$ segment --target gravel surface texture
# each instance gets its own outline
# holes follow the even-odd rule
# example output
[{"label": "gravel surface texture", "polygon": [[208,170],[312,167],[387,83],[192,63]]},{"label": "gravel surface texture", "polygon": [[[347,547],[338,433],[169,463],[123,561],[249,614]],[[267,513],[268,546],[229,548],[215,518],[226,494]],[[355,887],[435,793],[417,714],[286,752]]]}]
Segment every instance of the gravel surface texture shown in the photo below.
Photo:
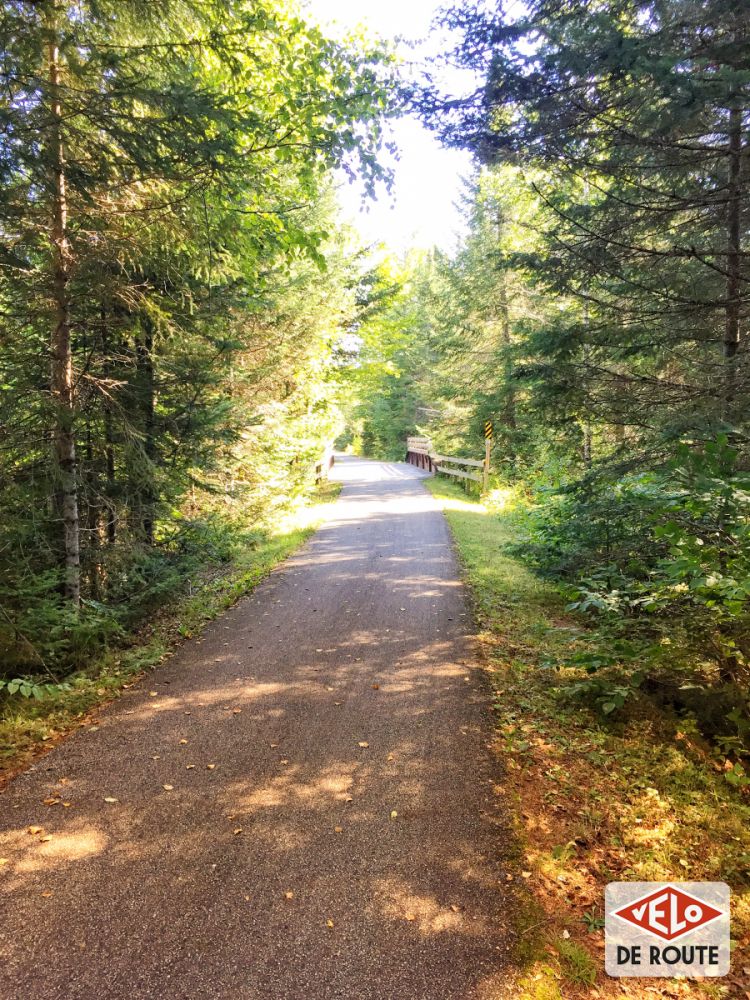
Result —
[{"label": "gravel surface texture", "polygon": [[346,484],[330,518],[309,543],[242,601],[97,717],[12,782],[0,796],[0,994],[3,1000],[197,1000],[207,998],[290,1000],[486,1000],[503,995],[509,946],[502,856],[508,839],[493,787],[488,701],[470,642],[471,623],[445,520],[414,467],[341,458],[333,471]]}]

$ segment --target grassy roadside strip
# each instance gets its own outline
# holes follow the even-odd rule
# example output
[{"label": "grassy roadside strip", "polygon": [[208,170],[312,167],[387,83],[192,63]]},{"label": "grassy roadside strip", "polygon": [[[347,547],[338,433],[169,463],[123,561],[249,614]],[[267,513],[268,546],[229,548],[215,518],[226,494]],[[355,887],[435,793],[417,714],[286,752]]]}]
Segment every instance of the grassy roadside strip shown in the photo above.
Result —
[{"label": "grassy roadside strip", "polygon": [[[517,915],[519,940],[517,997],[527,1000],[569,1000],[580,997],[750,997],[750,805],[726,781],[712,756],[686,720],[667,715],[644,698],[631,707],[626,718],[605,720],[571,697],[571,686],[584,675],[582,671],[545,669],[545,662],[587,646],[586,626],[568,615],[557,589],[535,576],[504,549],[514,535],[510,519],[468,499],[458,486],[435,478],[425,484],[443,504],[474,603],[481,645],[491,671],[497,724],[496,747],[506,767],[505,795],[515,814],[521,861],[517,878],[524,885],[526,903]],[[724,880],[733,890],[732,937],[736,943],[730,977],[692,982],[669,979],[609,979],[604,972],[603,899],[605,883],[618,880]]]},{"label": "grassy roadside strip", "polygon": [[185,581],[184,591],[157,610],[148,626],[139,629],[86,668],[66,678],[71,688],[38,700],[6,696],[0,705],[0,784],[26,765],[34,756],[52,747],[79,725],[84,725],[87,714],[111,700],[147,670],[155,668],[183,641],[197,635],[205,625],[247,594],[277,566],[303,544],[325,518],[326,507],[335,501],[341,488],[338,483],[327,483],[317,489],[307,502],[284,512],[277,512],[272,521],[259,531],[253,531],[253,545],[239,544],[230,563]]}]

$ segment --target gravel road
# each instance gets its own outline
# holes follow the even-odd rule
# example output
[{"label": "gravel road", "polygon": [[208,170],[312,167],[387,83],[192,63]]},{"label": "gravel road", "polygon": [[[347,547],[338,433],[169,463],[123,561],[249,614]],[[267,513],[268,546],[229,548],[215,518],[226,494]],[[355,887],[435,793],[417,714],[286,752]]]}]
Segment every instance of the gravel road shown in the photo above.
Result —
[{"label": "gravel road", "polygon": [[0,996],[5,1000],[200,1000],[211,997],[244,1000],[489,1000],[503,995],[509,948],[502,857],[506,836],[492,786],[493,764],[486,747],[492,729],[480,670],[473,665],[470,622],[446,524],[416,468],[341,458],[334,471],[346,484],[329,520],[293,558],[156,671],[6,787],[0,800],[0,921]]}]

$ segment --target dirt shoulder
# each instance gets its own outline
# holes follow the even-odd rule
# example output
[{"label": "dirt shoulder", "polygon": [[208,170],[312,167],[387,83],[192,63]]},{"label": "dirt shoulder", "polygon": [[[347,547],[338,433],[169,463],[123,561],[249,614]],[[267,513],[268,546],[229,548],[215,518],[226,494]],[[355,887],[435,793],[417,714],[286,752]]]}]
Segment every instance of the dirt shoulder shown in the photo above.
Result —
[{"label": "dirt shoulder", "polygon": [[[575,672],[561,674],[550,666],[563,654],[585,645],[585,626],[567,615],[556,589],[538,579],[504,550],[512,535],[511,521],[467,499],[459,488],[433,479],[427,485],[444,504],[481,628],[480,641],[493,677],[496,724],[495,750],[505,763],[508,777],[497,791],[514,806],[516,831],[522,847],[515,879],[524,883],[526,904],[519,915],[517,995],[525,1000],[568,1000],[575,997],[750,997],[750,878],[750,803],[728,784],[720,767],[686,720],[673,717],[642,700],[625,717],[606,720],[570,696]],[[606,883],[619,880],[723,880],[733,889],[732,933],[735,944],[731,976],[701,983],[651,979],[611,980],[604,974],[603,896]]]}]

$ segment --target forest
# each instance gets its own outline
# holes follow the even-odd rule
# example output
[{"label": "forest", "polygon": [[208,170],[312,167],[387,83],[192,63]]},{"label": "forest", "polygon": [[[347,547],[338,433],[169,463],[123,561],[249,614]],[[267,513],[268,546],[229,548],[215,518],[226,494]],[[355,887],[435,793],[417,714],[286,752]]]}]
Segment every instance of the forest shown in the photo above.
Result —
[{"label": "forest", "polygon": [[[593,677],[592,693],[611,710],[643,683],[674,700],[716,690],[724,738],[746,743],[750,645],[750,459],[747,418],[748,368],[741,335],[748,309],[748,26],[742,8],[723,2],[533,4],[515,21],[469,4],[441,15],[457,45],[445,58],[478,74],[477,92],[455,99],[424,78],[407,86],[385,47],[340,44],[274,3],[19,3],[3,5],[2,211],[2,616],[3,684],[8,695],[35,691],[90,663],[181,587],[198,565],[231,559],[233,539],[309,488],[316,458],[333,438],[373,457],[402,458],[408,434],[425,433],[447,454],[473,454],[481,445],[483,419],[496,423],[491,503],[513,508],[518,522],[516,548],[531,566],[565,584],[571,606],[595,620],[608,652],[580,654],[592,675],[615,664],[625,672],[613,686]],[[453,255],[437,250],[371,261],[337,220],[332,171],[359,172],[370,187],[389,180],[378,156],[388,115],[415,113],[447,144],[471,150],[478,166],[465,183],[467,234]],[[740,784],[750,783],[738,758],[732,770]]]},{"label": "forest", "polygon": [[[295,0],[3,0],[0,17],[0,772],[14,772],[91,720],[98,707],[118,699],[214,618],[244,597],[316,529],[339,487],[324,480],[330,453],[403,463],[410,435],[426,436],[437,454],[482,459],[487,421],[494,429],[488,485],[431,477],[425,486],[445,512],[468,591],[490,692],[513,855],[501,886],[521,885],[512,915],[523,1000],[569,1000],[599,983],[602,887],[610,880],[727,880],[737,894],[732,945],[750,946],[750,385],[746,336],[750,299],[750,16],[738,0],[465,0],[436,10],[432,31],[446,41],[422,59],[372,32],[329,33]],[[471,156],[458,207],[464,227],[451,247],[369,245],[342,212],[341,189],[358,184],[365,200],[387,199],[399,167],[391,129],[400,120],[420,123],[443,148]],[[750,996],[750,965],[720,990],[676,986],[669,996]],[[443,916],[449,928],[462,919],[456,903]],[[405,817],[389,808],[389,835]]]},{"label": "forest", "polygon": [[[466,181],[464,203],[469,230],[454,255],[439,251],[412,255],[379,279],[382,295],[362,326],[365,381],[356,408],[358,444],[365,452],[400,458],[406,434],[429,435],[439,454],[482,456],[484,418],[495,421],[491,506],[515,517],[514,550],[538,572],[562,585],[571,609],[586,616],[601,636],[600,648],[575,653],[570,662],[588,670],[591,698],[611,713],[639,688],[682,709],[698,710],[707,731],[747,748],[750,564],[750,457],[747,420],[748,366],[742,342],[748,307],[748,95],[750,52],[746,11],[729,3],[533,3],[515,20],[469,3],[442,16],[460,40],[447,60],[479,73],[480,88],[459,100],[427,84],[414,99],[424,120],[446,144],[471,150],[477,173]],[[729,775],[744,787],[750,779],[738,757]]]},{"label": "forest", "polygon": [[[477,88],[458,97],[442,90],[434,64],[408,77],[385,43],[331,40],[292,9],[277,3],[109,0],[78,4],[16,1],[3,4],[2,251],[0,642],[4,698],[52,695],[80,670],[95,677],[103,651],[126,642],[201,571],[228,564],[314,486],[314,465],[330,442],[376,458],[402,459],[408,434],[427,434],[444,454],[478,453],[485,418],[496,425],[489,504],[515,518],[514,550],[535,572],[554,579],[601,639],[597,648],[573,652],[594,702],[613,712],[638,690],[701,715],[701,726],[733,751],[731,777],[746,787],[750,637],[750,451],[747,420],[748,370],[742,335],[748,308],[748,103],[750,60],[745,11],[727,1],[529,3],[516,17],[469,3],[438,15],[455,46],[438,61],[472,72]],[[390,116],[414,114],[448,146],[470,150],[476,165],[461,198],[467,230],[456,249],[373,255],[340,220],[335,177],[359,175],[369,193],[390,183],[382,155]]]},{"label": "forest", "polygon": [[309,487],[314,463],[339,427],[336,344],[356,314],[357,249],[337,221],[332,171],[356,172],[371,186],[383,173],[376,157],[394,83],[386,50],[331,42],[282,3],[118,0],[80,3],[18,1],[3,4],[1,26],[3,62],[2,145],[2,397],[0,646],[6,692],[24,694],[90,663],[181,587],[199,567],[229,560],[236,536],[262,527],[270,515]]}]

